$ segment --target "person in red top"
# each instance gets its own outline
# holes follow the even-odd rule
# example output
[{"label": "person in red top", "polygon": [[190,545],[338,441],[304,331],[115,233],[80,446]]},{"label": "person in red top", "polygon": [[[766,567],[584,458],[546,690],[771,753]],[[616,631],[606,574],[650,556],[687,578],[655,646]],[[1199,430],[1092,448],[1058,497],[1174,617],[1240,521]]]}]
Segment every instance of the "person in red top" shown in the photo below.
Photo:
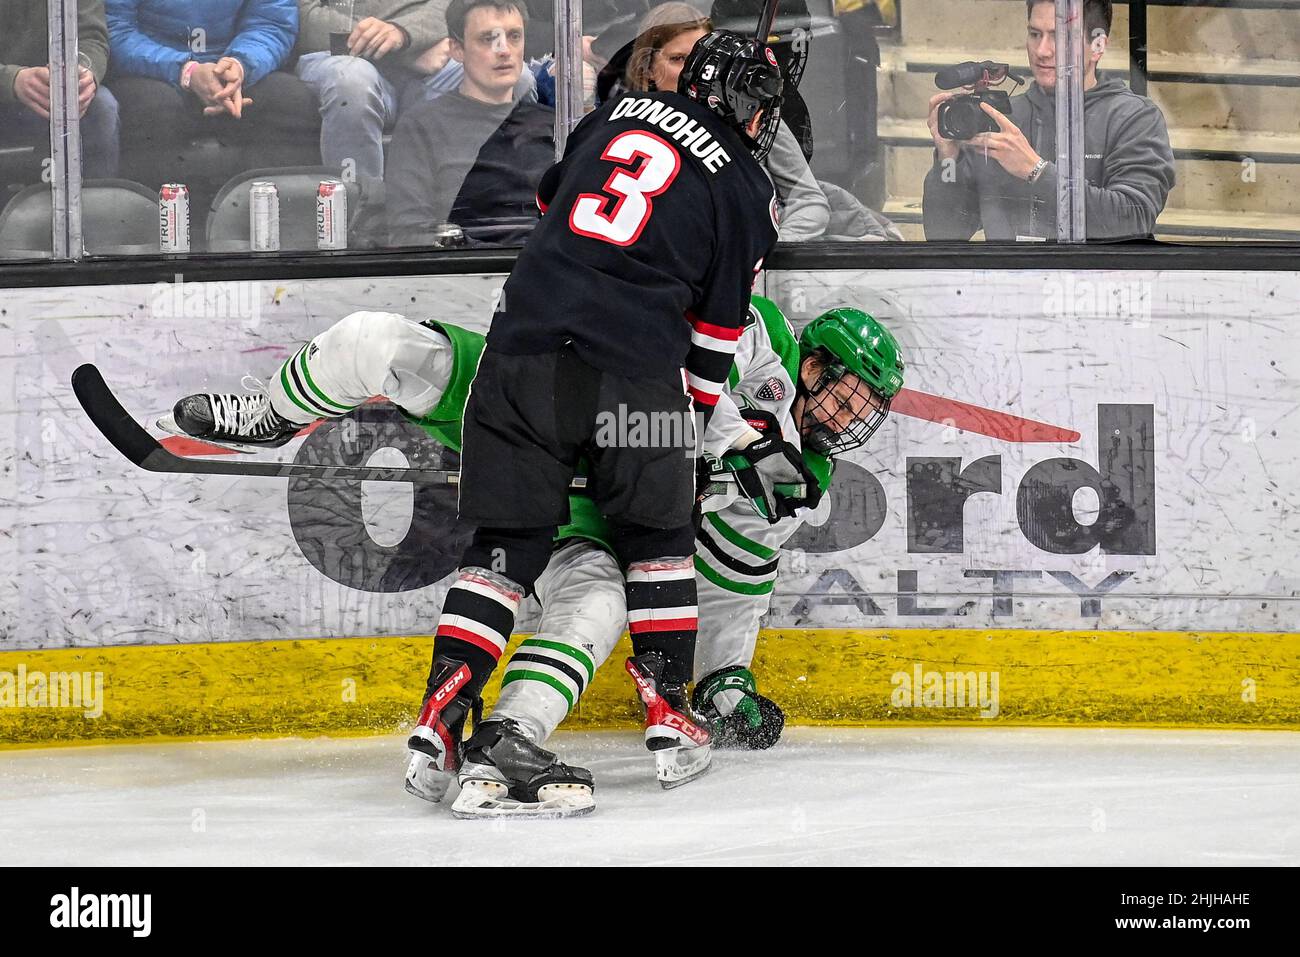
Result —
[{"label": "person in red top", "polygon": [[[548,562],[556,529],[569,517],[568,486],[582,469],[592,501],[611,527],[611,544],[625,572],[629,627],[635,651],[627,666],[647,707],[646,738],[665,786],[683,783],[709,767],[708,732],[694,720],[685,691],[692,674],[697,617],[694,572],[695,433],[704,429],[731,367],[756,272],[776,241],[775,199],[759,161],[771,144],[781,103],[782,79],[770,49],[721,30],[700,39],[682,71],[677,91],[630,95],[586,116],[569,137],[564,158],[543,176],[537,197],[544,214],[518,257],[492,322],[464,415],[459,508],[461,520],[478,528],[441,610],[424,706],[408,745],[450,777],[460,765],[463,722],[506,646],[518,608]],[[521,750],[496,723],[463,745],[476,764],[496,765],[512,780],[511,759]]]}]

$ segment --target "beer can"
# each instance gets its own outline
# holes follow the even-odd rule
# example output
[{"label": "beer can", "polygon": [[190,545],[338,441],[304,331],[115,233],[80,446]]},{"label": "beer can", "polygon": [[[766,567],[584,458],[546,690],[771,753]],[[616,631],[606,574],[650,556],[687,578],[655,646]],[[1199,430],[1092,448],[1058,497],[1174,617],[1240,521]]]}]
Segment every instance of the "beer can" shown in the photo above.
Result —
[{"label": "beer can", "polygon": [[341,180],[322,180],[318,186],[316,201],[316,233],[318,250],[342,250],[347,248],[347,194],[345,185]]},{"label": "beer can", "polygon": [[271,181],[256,181],[250,185],[249,207],[250,225],[250,247],[252,251],[259,252],[280,251],[278,188]]},{"label": "beer can", "polygon": [[457,224],[448,222],[439,224],[433,227],[432,234],[432,245],[437,248],[447,248],[465,245],[465,237],[461,228]]},{"label": "beer can", "polygon": [[190,251],[190,194],[187,186],[183,184],[170,183],[162,185],[159,194],[159,210],[160,248],[162,253],[184,253]]}]

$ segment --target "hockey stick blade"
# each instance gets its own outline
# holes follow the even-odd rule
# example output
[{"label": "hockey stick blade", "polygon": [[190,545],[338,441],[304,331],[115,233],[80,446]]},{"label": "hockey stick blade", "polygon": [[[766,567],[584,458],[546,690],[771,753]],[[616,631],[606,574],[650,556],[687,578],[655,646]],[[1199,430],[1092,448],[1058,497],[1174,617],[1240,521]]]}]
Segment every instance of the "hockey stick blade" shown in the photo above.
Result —
[{"label": "hockey stick blade", "polygon": [[162,473],[213,474],[284,478],[298,477],[340,480],[407,482],[421,484],[457,484],[460,474],[455,470],[358,466],[337,466],[291,463],[246,461],[233,462],[181,457],[170,452],[155,439],[123,408],[94,364],[84,364],[76,369],[72,376],[73,391],[90,420],[112,445],[132,463],[145,470]]}]

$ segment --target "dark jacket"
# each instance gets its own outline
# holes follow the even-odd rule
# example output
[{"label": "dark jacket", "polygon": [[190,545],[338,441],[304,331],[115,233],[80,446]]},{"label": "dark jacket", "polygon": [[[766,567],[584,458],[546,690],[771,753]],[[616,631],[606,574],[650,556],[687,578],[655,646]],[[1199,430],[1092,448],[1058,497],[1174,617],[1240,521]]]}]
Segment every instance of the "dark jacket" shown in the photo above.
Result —
[{"label": "dark jacket", "polygon": [[[15,102],[14,87],[16,75],[22,68],[48,65],[48,17],[46,3],[33,0],[0,0],[0,103]],[[78,0],[78,42],[80,51],[89,57],[96,84],[102,84],[108,66],[109,44],[103,0]]]},{"label": "dark jacket", "polygon": [[[1133,93],[1121,80],[1106,78],[1084,94],[1084,126],[1086,194],[1086,233],[1089,240],[1136,238],[1149,236],[1175,182],[1174,160],[1163,113],[1150,99]],[[1057,192],[1055,97],[1033,83],[1027,93],[1012,98],[1012,120],[1042,158],[1050,162],[1039,179],[1033,185],[1010,175],[994,160],[963,146],[950,182],[945,182],[945,169],[937,161],[924,180],[923,217],[926,239],[968,240],[982,227],[987,239],[1055,238]]]},{"label": "dark jacket", "polygon": [[215,62],[226,55],[238,59],[245,69],[245,90],[284,64],[294,45],[298,28],[297,0],[106,0],[114,73],[148,77],[178,85],[181,67],[188,61]]},{"label": "dark jacket", "polygon": [[519,244],[537,223],[536,189],[542,176],[554,159],[554,111],[530,101],[493,105],[452,92],[403,112],[394,132],[386,175],[391,244],[396,245],[422,245],[431,242],[435,225],[450,222],[460,225],[469,240],[505,245]]}]

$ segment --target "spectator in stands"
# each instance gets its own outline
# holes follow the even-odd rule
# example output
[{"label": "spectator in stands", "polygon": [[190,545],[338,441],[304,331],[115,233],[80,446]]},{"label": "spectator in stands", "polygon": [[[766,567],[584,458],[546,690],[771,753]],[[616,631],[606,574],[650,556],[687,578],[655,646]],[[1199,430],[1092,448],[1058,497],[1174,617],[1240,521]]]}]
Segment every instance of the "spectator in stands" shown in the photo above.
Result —
[{"label": "spectator in stands", "polygon": [[[1001,126],[997,133],[982,133],[965,143],[948,140],[938,133],[937,116],[939,105],[962,90],[939,93],[930,100],[929,126],[935,145],[934,164],[924,181],[923,218],[926,239],[968,240],[981,228],[988,240],[1056,238],[1057,170],[1055,164],[1055,7],[1051,0],[1028,0],[1028,53],[1034,81],[1026,93],[1013,98],[1010,118],[984,103],[983,110]],[[1133,93],[1121,80],[1098,77],[1097,66],[1104,53],[1112,23],[1112,0],[1084,0],[1085,81],[1084,122],[1087,239],[1119,239],[1149,236],[1175,182],[1174,161],[1163,113],[1150,99]]]},{"label": "spectator in stands", "polygon": [[[383,131],[393,127],[401,110],[418,100],[425,77],[436,73],[448,62],[446,10],[449,0],[356,0],[351,22],[341,10],[322,0],[298,0],[300,22],[297,49],[301,55],[296,66],[296,75],[314,89],[321,103],[321,157],[324,165],[349,169],[359,176],[382,178],[384,160],[382,144]],[[348,55],[331,55],[330,33],[347,34]]]},{"label": "spectator in stands", "polygon": [[848,142],[848,165],[851,191],[870,206],[877,207],[883,204],[886,192],[886,177],[880,154],[878,131],[878,87],[876,74],[881,62],[881,53],[876,31],[884,26],[898,23],[895,0],[834,0],[833,7],[846,43],[843,61],[846,88],[853,101],[846,111]]},{"label": "spectator in stands", "polygon": [[[50,75],[48,64],[48,17],[45,3],[36,3],[31,0],[0,0],[0,121],[0,147],[33,146],[42,155],[49,155]],[[118,104],[112,93],[102,86],[108,63],[108,38],[103,0],[78,0],[78,48],[89,61],[89,68],[82,66],[79,71],[79,102],[83,173],[88,179],[117,176],[119,145]]]},{"label": "spectator in stands", "polygon": [[[678,77],[686,59],[696,42],[712,29],[710,19],[686,2],[668,2],[653,8],[642,20],[627,61],[625,84],[630,91],[676,90]],[[784,122],[779,125],[776,137],[764,165],[776,189],[781,208],[779,237],[781,241],[802,241],[822,236],[830,219],[830,204],[806,161],[795,136]]]},{"label": "spectator in stands", "polygon": [[[106,0],[113,69],[109,81],[119,99],[122,119],[123,167],[130,176],[154,188],[164,181],[188,182],[196,196],[245,168],[319,163],[319,106],[311,89],[291,73],[281,71],[295,43],[298,29],[297,0]],[[196,162],[190,145],[205,134],[213,135],[223,148],[219,156]]]},{"label": "spectator in stands", "polygon": [[394,135],[387,177],[391,240],[394,245],[429,244],[435,226],[450,222],[460,226],[471,243],[519,245],[537,222],[536,186],[554,159],[553,110],[530,100],[515,100],[516,87],[522,71],[526,9],[512,0],[452,0],[446,12],[451,56],[465,66],[460,89],[408,109],[399,120]]}]

